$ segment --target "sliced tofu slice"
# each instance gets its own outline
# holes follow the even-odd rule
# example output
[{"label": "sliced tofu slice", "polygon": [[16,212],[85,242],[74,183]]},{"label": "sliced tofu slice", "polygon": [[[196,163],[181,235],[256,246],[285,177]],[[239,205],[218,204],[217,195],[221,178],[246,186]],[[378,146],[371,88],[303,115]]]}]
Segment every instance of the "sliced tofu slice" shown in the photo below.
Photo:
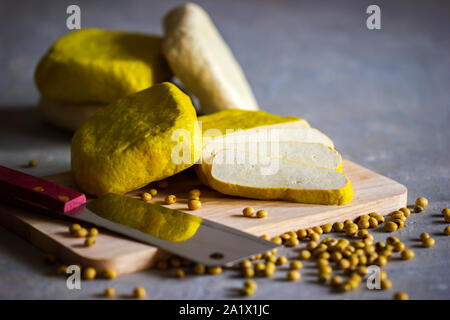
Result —
[{"label": "sliced tofu slice", "polygon": [[268,200],[284,200],[304,203],[334,205],[343,205],[349,203],[353,197],[353,190],[349,180],[345,175],[335,170],[316,167],[282,159],[265,157],[247,152],[235,151],[233,161],[223,153],[230,153],[229,150],[221,150],[216,153],[211,163],[209,175],[205,176],[210,187],[224,194],[249,198]]},{"label": "sliced tofu slice", "polygon": [[258,105],[242,70],[235,58],[208,15],[200,6],[192,3],[187,3],[171,10],[165,17],[163,23],[164,33],[163,52],[172,70],[181,81],[186,89],[192,93],[199,99],[202,113],[207,114],[226,109],[235,108],[250,110],[258,110]]},{"label": "sliced tofu slice", "polygon": [[[267,145],[259,145],[258,149],[264,150],[273,148],[280,145],[285,142],[291,142],[291,145],[283,144],[284,152],[285,157],[280,157],[289,160],[299,160],[289,154],[291,152],[290,148],[296,143],[321,144],[326,148],[333,149],[334,145],[330,138],[318,130],[313,128],[299,126],[297,127],[288,127],[285,123],[265,126],[239,131],[221,136],[208,137],[203,134],[203,148],[201,160],[195,167],[198,176],[201,181],[206,184],[206,176],[210,170],[208,167],[212,160],[212,156],[215,152],[223,149],[228,145],[227,149],[234,145],[243,144],[248,144],[247,150],[254,149],[255,144],[264,143]],[[303,160],[307,155],[308,149],[301,151],[305,145],[296,145],[292,150],[298,153],[297,157],[303,154]],[[305,160],[307,164],[314,164]],[[286,124],[294,124],[295,122]]]}]

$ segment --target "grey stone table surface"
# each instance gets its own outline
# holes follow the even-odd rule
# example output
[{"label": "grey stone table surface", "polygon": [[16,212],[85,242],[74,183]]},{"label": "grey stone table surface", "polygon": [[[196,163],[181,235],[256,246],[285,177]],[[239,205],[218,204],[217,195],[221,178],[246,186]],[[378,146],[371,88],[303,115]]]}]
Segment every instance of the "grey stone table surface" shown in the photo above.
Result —
[{"label": "grey stone table surface", "polygon": [[[376,1],[381,9],[382,30],[367,30],[366,25],[366,9],[373,1],[233,1],[199,1],[210,14],[242,66],[263,109],[277,114],[301,116],[330,136],[343,156],[408,186],[409,205],[419,196],[426,196],[431,202],[425,213],[413,215],[396,235],[417,253],[412,262],[392,261],[386,269],[393,282],[393,289],[388,291],[361,289],[347,294],[337,294],[316,282],[313,268],[304,268],[302,281],[293,284],[283,280],[286,272],[278,272],[273,279],[258,279],[259,288],[253,298],[261,299],[390,299],[394,291],[404,290],[414,299],[450,299],[450,239],[442,234],[445,224],[439,214],[441,209],[450,205],[450,53],[450,7],[448,1]],[[69,152],[71,135],[53,128],[42,122],[36,108],[38,94],[32,79],[35,65],[51,43],[66,32],[66,1],[2,1],[0,8],[0,163],[36,175],[50,174],[70,169]],[[242,279],[228,271],[219,276],[187,277],[176,281],[164,272],[149,270],[121,277],[111,282],[104,280],[82,282],[82,290],[67,290],[64,280],[54,275],[54,268],[43,265],[41,252],[14,234],[0,227],[0,298],[61,299],[96,298],[107,285],[113,285],[119,293],[127,295],[138,283],[148,289],[150,299],[218,299],[237,298],[236,289],[242,285]],[[160,21],[165,12],[180,1],[91,1],[72,1],[81,7],[83,27],[95,27],[141,31],[161,34]],[[433,249],[421,249],[416,239],[423,230],[429,232],[437,241]],[[38,159],[39,166],[29,169],[22,167],[31,159]],[[376,240],[385,237],[384,233],[374,232]],[[295,251],[285,250],[287,256],[295,256]]]}]

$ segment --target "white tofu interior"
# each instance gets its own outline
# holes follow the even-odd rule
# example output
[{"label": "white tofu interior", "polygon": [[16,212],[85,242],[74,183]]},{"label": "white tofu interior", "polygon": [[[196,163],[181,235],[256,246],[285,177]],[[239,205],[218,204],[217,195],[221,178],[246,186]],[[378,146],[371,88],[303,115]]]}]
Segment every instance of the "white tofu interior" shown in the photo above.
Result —
[{"label": "white tofu interior", "polygon": [[[211,177],[216,180],[224,183],[259,188],[322,189],[322,190],[335,189],[339,189],[345,187],[348,182],[347,178],[341,173],[334,170],[314,167],[280,159],[264,157],[245,152],[230,152],[230,150],[221,150],[215,155],[212,162]],[[228,153],[228,156],[220,153]],[[224,163],[223,159],[227,159]]]}]

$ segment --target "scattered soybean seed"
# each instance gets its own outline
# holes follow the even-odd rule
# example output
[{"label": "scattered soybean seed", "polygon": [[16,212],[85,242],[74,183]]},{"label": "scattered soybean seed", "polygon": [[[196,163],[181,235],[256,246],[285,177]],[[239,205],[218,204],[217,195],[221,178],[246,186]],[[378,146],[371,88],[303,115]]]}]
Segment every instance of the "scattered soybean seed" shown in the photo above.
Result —
[{"label": "scattered soybean seed", "polygon": [[407,217],[411,214],[411,213],[410,209],[409,209],[405,207],[401,208],[400,207],[399,211],[403,212],[404,216]]},{"label": "scattered soybean seed", "polygon": [[275,243],[281,245],[282,243],[282,241],[281,237],[275,237],[270,240]]},{"label": "scattered soybean seed", "polygon": [[391,221],[394,222],[396,225],[397,223],[398,229],[400,229],[404,227],[404,221],[400,219],[395,219]]},{"label": "scattered soybean seed", "polygon": [[165,204],[170,205],[176,203],[176,196],[174,195],[170,195],[166,196],[165,200]]},{"label": "scattered soybean seed", "polygon": [[190,198],[194,197],[199,198],[201,194],[201,191],[198,189],[193,189],[191,190],[190,190],[188,194],[189,195],[189,199]]},{"label": "scattered soybean seed", "polygon": [[270,240],[269,236],[267,234],[263,234],[263,235],[259,237],[261,238],[268,241]]},{"label": "scattered soybean seed", "polygon": [[96,238],[91,236],[90,236],[86,238],[84,242],[84,244],[86,247],[90,247],[94,245],[96,241]]},{"label": "scattered soybean seed", "polygon": [[407,294],[404,292],[396,292],[394,295],[394,300],[408,300],[409,298],[408,294]]},{"label": "scattered soybean seed", "polygon": [[335,222],[333,225],[333,229],[337,232],[343,231],[344,227],[344,223],[340,222]]},{"label": "scattered soybean seed", "polygon": [[89,236],[92,237],[96,237],[99,233],[98,229],[96,228],[90,228],[89,232]]},{"label": "scattered soybean seed", "polygon": [[370,223],[369,223],[368,219],[361,219],[358,221],[358,225],[359,229],[366,229],[370,227]]},{"label": "scattered soybean seed", "polygon": [[420,197],[416,199],[415,204],[416,206],[420,206],[424,208],[428,205],[428,199],[424,197]]},{"label": "scattered soybean seed", "polygon": [[104,292],[104,296],[109,297],[107,298],[111,298],[115,296],[115,289],[111,287],[107,287],[109,288],[106,288]]},{"label": "scattered soybean seed", "polygon": [[339,269],[344,270],[348,269],[350,266],[350,262],[349,260],[344,258],[345,259],[341,259],[338,263],[338,265]]},{"label": "scattered soybean seed", "polygon": [[297,229],[297,237],[301,240],[307,237],[308,236],[307,231],[303,229],[299,229],[298,231]]},{"label": "scattered soybean seed", "polygon": [[341,284],[342,282],[342,277],[338,275],[336,275],[331,278],[331,283],[333,286],[337,286]]},{"label": "scattered soybean seed", "polygon": [[346,227],[350,225],[354,224],[354,222],[352,220],[348,219],[344,221],[344,227]]},{"label": "scattered soybean seed", "polygon": [[368,221],[369,223],[370,228],[374,228],[378,226],[378,220],[376,218],[370,217]]},{"label": "scattered soybean seed", "polygon": [[288,271],[287,275],[287,279],[290,281],[296,281],[300,280],[301,276],[300,272],[296,270],[292,270]]},{"label": "scattered soybean seed", "polygon": [[435,245],[435,241],[434,239],[430,237],[431,238],[425,239],[426,240],[422,241],[422,245],[427,248],[432,247]]},{"label": "scattered soybean seed", "polygon": [[445,235],[450,235],[450,226],[448,226],[443,230],[445,231],[443,231]]},{"label": "scattered soybean seed", "polygon": [[255,272],[258,273],[259,273],[265,270],[266,266],[263,262],[258,262],[257,264],[256,262],[255,268]]},{"label": "scattered soybean seed", "polygon": [[450,223],[450,214],[448,213],[447,212],[444,216],[444,218],[445,222],[446,222]]},{"label": "scattered soybean seed", "polygon": [[201,202],[198,200],[188,200],[188,208],[191,210],[196,210],[201,208]]},{"label": "scattered soybean seed", "polygon": [[382,291],[383,290],[388,290],[392,288],[392,283],[389,279],[385,278],[387,279],[384,279],[380,281]]},{"label": "scattered soybean seed", "polygon": [[297,260],[292,260],[290,263],[289,268],[292,270],[299,270],[303,268],[303,265],[301,261]]},{"label": "scattered soybean seed", "polygon": [[357,235],[359,238],[363,238],[370,233],[369,232],[369,231],[365,229],[361,230],[359,230],[357,234]]},{"label": "scattered soybean seed", "polygon": [[63,265],[62,265],[58,267],[57,272],[58,275],[66,275],[67,273],[67,266]]},{"label": "scattered soybean seed", "polygon": [[400,242],[400,241],[397,237],[393,236],[390,236],[386,238],[386,243],[389,244],[393,245],[398,242]]},{"label": "scattered soybean seed", "polygon": [[361,220],[368,220],[370,216],[366,214],[364,214],[358,217],[360,221]]},{"label": "scattered soybean seed", "polygon": [[357,267],[357,270],[356,270],[359,275],[363,276],[367,274],[368,272],[368,270],[366,266],[361,265]]},{"label": "scattered soybean seed", "polygon": [[388,232],[393,232],[397,230],[398,229],[398,225],[394,222],[390,221],[384,224],[384,230]]},{"label": "scattered soybean seed", "polygon": [[250,207],[247,207],[243,209],[243,215],[247,217],[250,217],[254,215],[255,213],[255,212],[254,208]]},{"label": "scattered soybean seed", "polygon": [[199,275],[203,275],[205,272],[205,266],[202,264],[196,264],[193,269],[195,274]]},{"label": "scattered soybean seed", "polygon": [[87,268],[83,270],[83,278],[87,280],[91,280],[95,278],[96,276],[96,270],[92,267],[87,267]]},{"label": "scattered soybean seed", "polygon": [[397,252],[401,252],[405,250],[405,244],[401,242],[398,242],[393,245],[394,247],[394,251]]},{"label": "scattered soybean seed", "polygon": [[321,227],[319,226],[314,226],[312,229],[314,232],[320,235],[323,234],[323,231]]},{"label": "scattered soybean seed", "polygon": [[397,211],[391,215],[392,220],[397,219],[399,219],[403,221],[406,221],[406,217],[404,216],[403,212],[399,211]]},{"label": "scattered soybean seed", "polygon": [[449,215],[450,213],[450,209],[449,208],[445,208],[441,211],[442,215],[446,216],[444,215]]},{"label": "scattered soybean seed", "polygon": [[242,271],[243,276],[247,278],[251,278],[254,277],[255,273],[255,270],[251,267],[246,267],[248,268],[243,268]]},{"label": "scattered soybean seed", "polygon": [[115,270],[111,268],[107,268],[103,273],[103,276],[108,279],[113,279],[117,277],[117,274]]},{"label": "scattered soybean seed", "polygon": [[[264,272],[264,276],[267,277],[272,277],[275,272],[276,268],[272,266],[274,265],[273,264],[269,264],[265,267],[267,268],[262,272]],[[268,267],[271,266],[273,267]]]},{"label": "scattered soybean seed", "polygon": [[358,229],[358,226],[355,224],[351,225],[349,225],[345,230],[345,234],[348,236],[353,236],[357,233]]},{"label": "scattered soybean seed", "polygon": [[319,245],[314,241],[309,241],[306,246],[306,249],[310,251],[312,251]]},{"label": "scattered soybean seed", "polygon": [[250,260],[246,259],[247,260],[243,260],[240,264],[241,268],[248,268],[252,266],[252,264]]},{"label": "scattered soybean seed", "polygon": [[275,264],[280,266],[285,264],[289,261],[288,260],[285,256],[279,256],[276,260]]},{"label": "scattered soybean seed", "polygon": [[33,159],[34,160],[30,160],[28,163],[28,166],[31,167],[36,167],[38,163],[37,160]]},{"label": "scattered soybean seed", "polygon": [[302,260],[308,260],[311,256],[311,252],[308,250],[305,249],[301,251],[300,250],[299,257]]},{"label": "scattered soybean seed", "polygon": [[185,273],[183,269],[179,268],[178,268],[174,270],[173,274],[175,278],[183,278],[185,275]]},{"label": "scattered soybean seed", "polygon": [[415,213],[419,213],[423,211],[424,211],[424,207],[423,207],[419,205],[415,205],[414,207],[414,211]]},{"label": "scattered soybean seed", "polygon": [[427,239],[431,237],[430,236],[427,232],[424,232],[420,234],[420,239],[422,242]]},{"label": "scattered soybean seed", "polygon": [[246,288],[250,288],[254,290],[258,289],[256,288],[258,287],[256,282],[252,280],[246,280],[244,283],[243,287]]},{"label": "scattered soybean seed", "polygon": [[152,199],[152,195],[150,193],[146,192],[144,192],[143,194],[142,192],[141,199],[144,201],[148,202]]},{"label": "scattered soybean seed", "polygon": [[83,228],[80,228],[80,229],[76,231],[76,236],[80,238],[83,238],[87,236],[88,234],[88,233],[87,229]]},{"label": "scattered soybean seed", "polygon": [[375,264],[381,267],[386,266],[387,262],[387,258],[384,256],[381,255],[376,259],[375,263],[377,263]]},{"label": "scattered soybean seed", "polygon": [[331,276],[330,273],[325,272],[321,271],[318,274],[318,281],[321,282],[325,282],[329,280]]},{"label": "scattered soybean seed", "polygon": [[401,252],[401,258],[404,260],[409,260],[413,258],[414,258],[414,252],[412,250],[408,249]]},{"label": "scattered soybean seed", "polygon": [[332,225],[330,224],[324,224],[326,225],[322,225],[321,227],[324,233],[328,233],[332,231]]},{"label": "scattered soybean seed", "polygon": [[244,287],[240,289],[240,294],[244,296],[251,296],[253,295],[255,290],[248,287]]},{"label": "scattered soybean seed", "polygon": [[219,266],[211,266],[213,267],[208,267],[208,273],[212,275],[218,275],[222,273],[222,268]]},{"label": "scattered soybean seed", "polygon": [[73,224],[69,226],[69,232],[72,234],[76,235],[76,232],[81,229],[81,226],[78,224]]},{"label": "scattered soybean seed", "polygon": [[45,254],[43,257],[45,263],[51,265],[53,265],[56,261],[56,259],[54,255],[50,254]]},{"label": "scattered soybean seed", "polygon": [[148,193],[150,193],[151,196],[154,197],[156,196],[158,192],[157,189],[151,188],[153,189],[150,189]]},{"label": "scattered soybean seed", "polygon": [[137,286],[139,287],[134,288],[133,293],[134,297],[140,299],[145,297],[146,295],[146,291],[143,287]]},{"label": "scattered soybean seed", "polygon": [[257,218],[266,218],[268,216],[268,212],[266,210],[262,209],[263,210],[258,210],[256,213]]},{"label": "scattered soybean seed", "polygon": [[319,234],[314,232],[315,233],[310,234],[310,236],[309,236],[312,241],[318,241],[320,239],[320,235]]}]

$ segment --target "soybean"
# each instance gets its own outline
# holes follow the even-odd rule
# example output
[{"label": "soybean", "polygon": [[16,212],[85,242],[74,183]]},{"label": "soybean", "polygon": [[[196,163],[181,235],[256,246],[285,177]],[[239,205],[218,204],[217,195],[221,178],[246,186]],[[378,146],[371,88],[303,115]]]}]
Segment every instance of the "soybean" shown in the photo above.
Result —
[{"label": "soybean", "polygon": [[393,232],[397,230],[398,229],[398,225],[394,222],[390,221],[384,224],[384,230],[388,232]]},{"label": "soybean", "polygon": [[188,208],[191,210],[197,210],[201,208],[201,202],[198,200],[188,200]]},{"label": "soybean", "polygon": [[96,276],[96,271],[93,267],[89,267],[83,270],[83,275],[84,279],[89,280],[91,280],[95,278]]},{"label": "soybean", "polygon": [[176,203],[176,196],[174,195],[170,195],[166,196],[165,200],[165,204],[170,205]]},{"label": "soybean", "polygon": [[432,238],[427,238],[429,239],[424,239],[426,240],[422,241],[422,245],[427,248],[432,247],[435,245],[435,240]]},{"label": "soybean", "polygon": [[140,299],[145,297],[146,295],[146,290],[142,287],[137,287],[133,290],[133,294],[135,298],[139,298]]},{"label": "soybean", "polygon": [[428,199],[424,197],[420,197],[416,199],[415,204],[416,206],[420,206],[424,208],[428,205]]},{"label": "soybean", "polygon": [[287,279],[290,281],[296,281],[300,280],[301,276],[300,272],[296,270],[290,270],[287,274]]},{"label": "soybean", "polygon": [[409,296],[404,292],[396,292],[394,296],[394,300],[408,300],[409,298]]},{"label": "soybean", "polygon": [[250,207],[247,207],[243,209],[243,215],[247,217],[249,217],[253,216],[255,212],[254,208]]}]

